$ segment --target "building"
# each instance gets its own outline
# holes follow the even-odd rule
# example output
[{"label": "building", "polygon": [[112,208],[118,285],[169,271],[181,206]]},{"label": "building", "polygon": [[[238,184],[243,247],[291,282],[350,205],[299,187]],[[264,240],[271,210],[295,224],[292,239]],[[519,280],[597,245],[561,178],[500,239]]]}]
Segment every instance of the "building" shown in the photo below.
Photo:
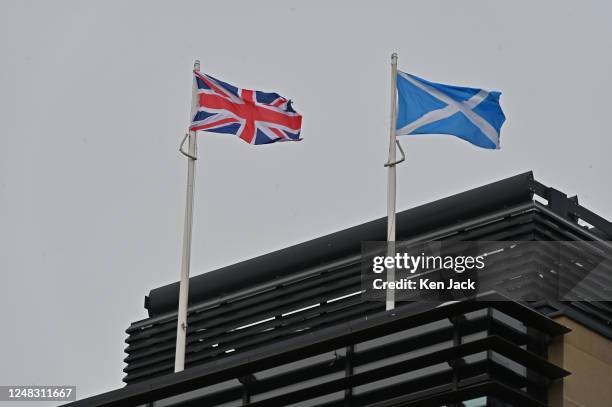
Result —
[{"label": "building", "polygon": [[[610,302],[547,299],[523,302],[523,295],[534,285],[509,256],[505,265],[514,273],[512,278],[492,285],[476,299],[443,303],[423,302],[400,303],[393,311],[385,311],[383,302],[363,300],[360,271],[361,241],[384,241],[386,234],[386,218],[380,219],[191,278],[190,283],[186,370],[173,374],[178,283],[153,289],[144,301],[150,318],[135,322],[127,329],[124,388],[68,404],[72,406],[337,406],[522,406],[608,406],[612,398],[612,306]],[[557,190],[540,184],[529,172],[398,213],[397,218],[397,240],[432,241],[587,241],[605,244],[612,239],[612,224]],[[593,284],[606,291],[612,287],[612,274],[603,272]]]}]

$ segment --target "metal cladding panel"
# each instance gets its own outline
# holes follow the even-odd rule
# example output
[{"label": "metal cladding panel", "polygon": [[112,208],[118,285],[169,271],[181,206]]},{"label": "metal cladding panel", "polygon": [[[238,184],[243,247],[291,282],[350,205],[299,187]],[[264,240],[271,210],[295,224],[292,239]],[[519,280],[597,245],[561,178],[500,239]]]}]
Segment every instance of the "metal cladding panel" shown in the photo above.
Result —
[{"label": "metal cladding panel", "polygon": [[[359,252],[362,241],[384,241],[386,237],[386,218],[382,218],[262,256],[190,278],[189,302],[194,303],[202,300],[216,297],[292,273],[296,271],[334,260],[340,257]],[[397,235],[405,239],[432,230],[533,200],[533,172],[527,172],[522,174],[426,204],[397,214]],[[179,287],[178,282],[151,290],[145,304],[150,316],[155,316],[177,309]]]}]

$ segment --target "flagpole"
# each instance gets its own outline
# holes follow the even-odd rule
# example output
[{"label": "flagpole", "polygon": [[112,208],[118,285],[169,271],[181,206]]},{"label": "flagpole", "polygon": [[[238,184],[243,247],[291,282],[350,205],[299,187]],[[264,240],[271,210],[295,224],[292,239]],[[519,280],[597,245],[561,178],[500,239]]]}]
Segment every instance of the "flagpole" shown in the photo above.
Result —
[{"label": "flagpole", "polygon": [[[396,204],[396,117],[396,97],[397,75],[397,53],[393,53],[391,57],[391,97],[389,145],[389,154],[387,163],[388,171],[388,195],[387,218],[387,232],[388,256],[395,256],[395,246],[396,230],[395,226]],[[391,289],[386,289],[386,310],[391,310],[395,308],[395,292]],[[389,268],[387,271],[387,282],[395,281],[395,268]]]},{"label": "flagpole", "polygon": [[[177,326],[175,358],[175,373],[184,370],[186,346],[188,295],[192,232],[195,170],[195,165],[197,148],[196,141],[196,131],[189,130],[188,139],[188,152],[186,155],[188,161],[187,182],[186,201],[184,226],[182,260],[180,281]],[[194,84],[192,92],[191,119],[195,113],[195,109],[197,105],[197,88]],[[198,59],[194,63],[194,71],[200,72],[200,63]]]}]

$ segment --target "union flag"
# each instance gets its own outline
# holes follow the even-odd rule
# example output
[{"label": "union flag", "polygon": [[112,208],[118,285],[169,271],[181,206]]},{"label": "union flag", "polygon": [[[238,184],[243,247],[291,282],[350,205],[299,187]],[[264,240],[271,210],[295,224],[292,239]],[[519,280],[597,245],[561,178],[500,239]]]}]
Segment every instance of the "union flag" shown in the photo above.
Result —
[{"label": "union flag", "polygon": [[196,109],[192,121],[190,129],[195,131],[199,130],[236,135],[249,144],[266,144],[281,141],[300,141],[300,135],[302,116],[292,108],[291,101],[275,93],[264,92],[238,88],[234,86],[194,70],[194,85],[197,91]]}]

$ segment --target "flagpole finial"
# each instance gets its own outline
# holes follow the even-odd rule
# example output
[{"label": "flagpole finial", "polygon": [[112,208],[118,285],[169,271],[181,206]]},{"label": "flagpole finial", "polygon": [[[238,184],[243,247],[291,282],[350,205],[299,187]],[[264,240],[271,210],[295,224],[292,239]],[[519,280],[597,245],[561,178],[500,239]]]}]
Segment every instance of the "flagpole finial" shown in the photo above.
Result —
[{"label": "flagpole finial", "polygon": [[194,62],[194,71],[195,71],[199,72],[200,70],[200,60],[196,59]]}]

